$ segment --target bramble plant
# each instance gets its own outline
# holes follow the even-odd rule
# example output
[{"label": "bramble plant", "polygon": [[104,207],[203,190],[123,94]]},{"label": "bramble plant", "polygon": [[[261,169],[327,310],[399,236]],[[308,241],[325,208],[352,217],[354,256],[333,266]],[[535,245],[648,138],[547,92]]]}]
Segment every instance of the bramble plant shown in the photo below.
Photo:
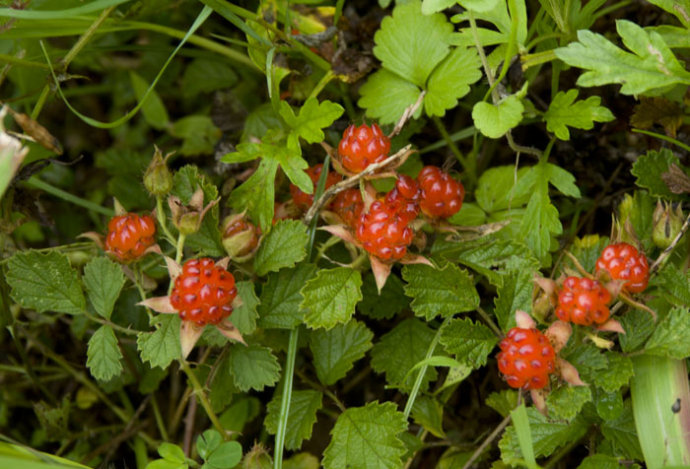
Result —
[{"label": "bramble plant", "polygon": [[0,5],[0,347],[0,468],[135,467],[142,469],[318,468],[593,468],[690,466],[690,390],[686,362],[690,355],[689,201],[690,1],[412,0],[246,1],[17,0]]}]

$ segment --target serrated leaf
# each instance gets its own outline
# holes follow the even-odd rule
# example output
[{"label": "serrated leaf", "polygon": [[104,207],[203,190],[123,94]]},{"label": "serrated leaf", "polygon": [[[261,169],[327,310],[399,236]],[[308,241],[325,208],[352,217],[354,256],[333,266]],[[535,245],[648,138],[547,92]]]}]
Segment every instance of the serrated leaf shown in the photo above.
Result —
[{"label": "serrated leaf", "polygon": [[514,95],[510,95],[496,105],[481,101],[475,104],[472,111],[472,117],[476,128],[484,135],[490,138],[496,139],[501,137],[520,123],[522,119],[522,115],[524,107],[520,99]]},{"label": "serrated leaf", "polygon": [[[475,193],[475,198],[479,206],[486,212],[491,213],[511,208],[521,207],[526,204],[529,200],[530,193],[526,192],[518,195],[514,194],[512,190],[516,183],[531,169],[527,167],[522,167],[518,171],[514,165],[505,165],[490,168],[484,171],[479,179]],[[463,203],[463,211],[465,206]]]},{"label": "serrated leaf", "polygon": [[631,52],[627,52],[618,47],[601,35],[587,30],[577,31],[578,41],[554,50],[556,56],[567,64],[587,70],[577,79],[577,85],[587,87],[611,84],[621,84],[620,93],[628,95],[635,95],[647,93],[658,93],[676,84],[690,84],[690,75],[678,61],[661,36],[653,31],[648,31],[628,20],[616,20],[616,28],[624,43]]},{"label": "serrated leaf", "polygon": [[[142,105],[141,110],[146,122],[152,127],[159,130],[165,129],[169,123],[169,117],[166,109],[160,97],[153,88],[149,93]],[[140,75],[133,71],[130,71],[130,81],[138,101],[141,100],[147,92],[149,85]]]},{"label": "serrated leaf", "polygon": [[83,279],[89,298],[97,313],[106,319],[110,319],[110,317],[121,290],[125,283],[125,278],[121,267],[105,257],[98,257],[93,259],[85,265]]},{"label": "serrated leaf", "polygon": [[486,364],[488,355],[492,351],[499,339],[496,336],[490,329],[482,324],[473,322],[470,318],[464,318],[462,319],[454,319],[448,322],[442,327],[441,332],[440,342],[448,353],[455,355],[458,361],[466,363],[474,368],[478,368]]},{"label": "serrated leaf", "polygon": [[180,319],[178,315],[159,315],[158,320],[160,324],[156,331],[149,333],[139,333],[137,340],[137,346],[141,356],[142,361],[148,361],[152,367],[159,367],[165,369],[172,361],[181,357],[180,334],[179,336],[180,324]]},{"label": "serrated leaf", "polygon": [[396,410],[396,406],[391,402],[384,403],[372,402],[363,407],[348,409],[339,416],[331,432],[332,438],[324,453],[323,466],[327,469],[338,469],[347,467],[353,469],[398,469],[403,464],[401,459],[405,451],[405,446],[397,435],[406,430],[407,426],[404,415]]},{"label": "serrated leaf", "polygon": [[[387,382],[392,385],[399,385],[404,389],[410,389],[416,376],[414,375],[409,376],[406,382],[402,382],[410,369],[425,358],[428,348],[436,333],[424,323],[417,319],[411,318],[403,321],[389,332],[382,336],[379,342],[375,344],[371,352],[371,366],[378,373],[385,373]],[[429,367],[423,380],[421,389],[425,389],[426,384],[437,376],[434,367]]]},{"label": "serrated leaf", "polygon": [[[535,457],[548,456],[559,447],[577,440],[583,436],[588,429],[588,424],[583,419],[577,418],[573,422],[555,421],[550,421],[535,408],[531,407],[527,410]],[[501,451],[501,459],[506,463],[512,465],[523,465],[522,457],[515,429],[511,424],[506,430],[499,443],[499,447]]]},{"label": "serrated leaf", "polygon": [[230,356],[229,367],[233,376],[234,384],[241,392],[245,392],[251,389],[261,391],[267,386],[273,386],[280,378],[280,372],[281,368],[276,357],[272,353],[270,348],[257,345],[252,345],[246,346],[239,344],[234,344],[230,351]]},{"label": "serrated leaf", "polygon": [[631,459],[644,460],[640,446],[638,435],[636,429],[630,399],[625,401],[624,410],[618,419],[601,422],[601,431],[604,436],[612,445],[615,452],[624,454]]},{"label": "serrated leaf", "polygon": [[620,391],[608,393],[594,387],[594,402],[597,413],[604,421],[614,420],[621,416],[624,409],[623,399]]},{"label": "serrated leaf", "polygon": [[447,110],[455,107],[459,99],[466,95],[470,90],[470,85],[478,81],[483,76],[480,70],[481,64],[475,48],[456,47],[433,72],[428,81],[427,92],[424,98],[424,108],[427,115],[432,116],[443,116]]},{"label": "serrated leaf", "polygon": [[606,392],[613,392],[618,390],[623,386],[627,386],[630,378],[634,375],[632,361],[627,356],[621,355],[614,352],[610,352],[606,355],[608,362],[607,367],[597,372],[594,378],[594,383]]},{"label": "serrated leaf", "polygon": [[607,455],[603,454],[595,454],[585,457],[577,468],[578,469],[619,469],[621,466],[618,459],[612,456]]},{"label": "serrated leaf", "polygon": [[656,97],[650,98],[642,97],[640,103],[635,106],[633,114],[630,119],[630,124],[634,127],[641,129],[650,129],[655,124],[662,125],[667,135],[675,138],[677,130],[683,124],[683,112],[679,104],[673,101],[660,97]]},{"label": "serrated leaf", "polygon": [[221,136],[221,130],[215,126],[213,121],[209,116],[201,115],[189,115],[174,122],[169,131],[172,136],[182,139],[183,143],[179,151],[182,155],[189,156],[207,154],[213,154],[215,146]]},{"label": "serrated leaf", "polygon": [[373,274],[367,273],[363,280],[362,291],[363,297],[357,306],[358,311],[374,319],[389,319],[408,307],[409,303],[409,298],[405,296],[403,288],[403,281],[396,275],[390,275],[380,293],[378,291]]},{"label": "serrated leaf", "polygon": [[360,272],[346,267],[339,267],[332,269],[322,269],[318,271],[316,276],[307,282],[301,292],[304,299],[300,306],[305,312],[305,323],[310,329],[323,328],[330,329],[339,323],[347,323],[354,313],[356,304],[362,299],[361,287],[362,283]]},{"label": "serrated leaf", "polygon": [[572,364],[578,371],[581,379],[586,382],[592,382],[597,374],[609,364],[604,353],[594,345],[590,344],[577,344],[579,345],[569,346],[563,349],[559,355]]},{"label": "serrated leaf", "polygon": [[639,157],[633,164],[631,171],[632,174],[637,177],[636,184],[640,187],[648,189],[651,195],[667,199],[678,200],[679,196],[671,192],[662,178],[663,174],[669,171],[669,167],[673,164],[679,164],[679,159],[668,148],[664,148],[659,151],[649,150],[646,154]]},{"label": "serrated leaf", "polygon": [[87,354],[87,361],[86,365],[89,369],[92,375],[99,381],[107,381],[121,373],[123,368],[121,362],[122,354],[119,348],[117,339],[111,327],[107,325],[101,325],[95,332],[88,343]]},{"label": "serrated leaf", "polygon": [[[301,446],[303,441],[311,438],[313,426],[317,419],[317,412],[322,406],[322,393],[314,390],[293,390],[291,395],[289,411],[287,421],[285,448],[289,450],[298,450]],[[274,398],[267,404],[267,415],[264,424],[269,434],[275,435],[277,431],[282,401],[282,393],[275,393]]]},{"label": "serrated leaf", "polygon": [[494,314],[498,320],[498,324],[503,331],[506,332],[515,326],[515,311],[521,310],[531,314],[532,308],[532,296],[534,288],[533,278],[535,271],[527,269],[521,269],[519,270],[511,270],[505,275],[503,283],[497,290],[497,295],[494,300],[495,309]]},{"label": "serrated leaf", "polygon": [[320,104],[317,98],[311,97],[304,103],[296,116],[289,104],[285,101],[280,101],[280,114],[288,125],[292,128],[294,135],[302,138],[309,143],[314,143],[323,142],[325,135],[321,129],[328,127],[337,119],[341,116],[344,110],[342,106],[327,100],[323,100]]},{"label": "serrated leaf", "polygon": [[626,333],[624,334],[619,334],[619,340],[622,350],[626,353],[634,352],[641,348],[648,337],[652,334],[655,329],[656,323],[650,314],[645,311],[635,309],[629,311],[623,316],[618,319]]},{"label": "serrated leaf", "polygon": [[673,263],[666,263],[662,269],[652,279],[653,285],[659,287],[659,293],[667,301],[671,304],[677,306],[682,306],[690,304],[690,277],[687,271],[684,272]]},{"label": "serrated leaf", "polygon": [[246,209],[250,217],[254,220],[258,222],[263,232],[267,232],[272,225],[271,224],[273,218],[275,193],[274,183],[278,167],[278,163],[275,159],[265,158],[261,161],[256,171],[242,184],[233,190],[229,197],[228,204],[238,213]]},{"label": "serrated leaf", "polygon": [[473,311],[479,304],[479,297],[471,277],[468,272],[453,264],[448,264],[442,269],[420,264],[406,265],[402,270],[403,277],[407,283],[404,287],[405,294],[413,298],[411,306],[417,316],[425,317],[428,321],[439,315],[446,317],[462,312]]},{"label": "serrated leaf", "polygon": [[561,91],[557,93],[551,102],[548,109],[544,115],[547,125],[547,130],[554,133],[560,140],[570,140],[570,133],[568,127],[586,130],[591,130],[594,126],[594,122],[607,122],[615,119],[615,117],[608,108],[601,106],[601,98],[598,96],[591,96],[584,100],[576,101],[579,91],[576,89],[572,89],[565,92]]},{"label": "serrated leaf", "polygon": [[256,322],[258,317],[257,308],[260,302],[254,290],[254,283],[250,281],[242,281],[236,283],[238,293],[238,297],[242,299],[242,304],[232,312],[230,319],[234,326],[239,330],[242,335],[248,335],[253,333],[256,328]]},{"label": "serrated leaf", "polygon": [[690,342],[688,338],[690,334],[690,309],[686,307],[673,307],[664,317],[660,319],[652,335],[645,345],[645,353],[652,355],[661,356],[678,359],[682,359],[690,357]]},{"label": "serrated leaf", "polygon": [[569,421],[576,417],[584,405],[592,400],[592,394],[590,388],[586,386],[575,386],[563,385],[549,393],[546,400],[549,416],[554,419],[560,419]]},{"label": "serrated leaf", "polygon": [[509,389],[492,393],[486,398],[485,403],[498,412],[501,416],[505,417],[509,415],[512,410],[518,406],[518,395],[517,391]]},{"label": "serrated leaf", "polygon": [[414,420],[426,430],[428,431],[438,438],[445,438],[445,434],[442,427],[443,419],[443,407],[440,402],[433,398],[428,396],[420,395],[415,401],[411,413]]},{"label": "serrated leaf", "polygon": [[70,265],[68,258],[64,255],[56,251],[51,251],[45,254],[30,250],[16,253],[9,259],[6,280],[11,287],[11,295],[13,299],[24,307],[34,309],[40,313],[51,311],[75,315],[83,313],[86,306],[84,297],[77,272]]},{"label": "serrated leaf", "polygon": [[315,275],[316,267],[311,264],[301,264],[293,269],[284,269],[270,275],[261,293],[261,302],[258,307],[259,317],[259,325],[263,328],[291,329],[303,323],[305,311],[301,309],[300,304],[303,300],[301,290],[307,281]]},{"label": "serrated leaf", "polygon": [[453,27],[447,20],[443,14],[421,15],[421,2],[415,0],[407,3],[397,5],[393,11],[392,15],[384,18],[374,38],[376,44],[373,50],[375,56],[381,61],[384,68],[420,87],[424,87],[430,74],[449,52],[454,36]]},{"label": "serrated leaf", "polygon": [[558,216],[558,211],[551,201],[548,194],[548,186],[545,180],[541,182],[535,189],[531,197],[520,226],[520,235],[532,250],[534,254],[542,263],[546,263],[551,245],[551,236],[560,235],[562,232],[562,225]]},{"label": "serrated leaf", "polygon": [[[358,101],[358,106],[366,110],[367,118],[376,119],[381,125],[395,123],[407,108],[416,102],[421,92],[420,88],[390,71],[384,69],[380,69],[368,77],[366,83],[360,87],[359,92],[361,97]],[[413,117],[418,118],[421,114],[421,106]]]},{"label": "serrated leaf", "polygon": [[306,257],[306,244],[308,240],[307,230],[305,225],[299,221],[295,220],[281,220],[276,223],[268,234],[263,240],[256,254],[254,261],[254,265],[257,275],[261,276],[265,275],[269,272],[276,272],[285,267],[292,267]]},{"label": "serrated leaf", "polygon": [[313,363],[320,382],[330,386],[343,377],[353,368],[354,362],[362,358],[372,346],[373,333],[362,323],[352,320],[344,324],[339,324],[329,330],[317,330],[312,332],[310,337],[309,346],[313,356]]}]

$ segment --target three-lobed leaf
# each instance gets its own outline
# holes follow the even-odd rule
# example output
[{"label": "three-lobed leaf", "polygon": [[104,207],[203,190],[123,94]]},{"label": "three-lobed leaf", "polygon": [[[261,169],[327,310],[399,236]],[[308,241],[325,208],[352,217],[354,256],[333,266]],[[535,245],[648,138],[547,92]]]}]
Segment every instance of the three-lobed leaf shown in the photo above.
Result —
[{"label": "three-lobed leaf", "polygon": [[280,114],[288,125],[292,128],[293,136],[302,138],[309,143],[318,143],[323,141],[325,137],[322,129],[328,127],[337,119],[341,116],[344,110],[342,106],[327,100],[325,100],[319,103],[316,97],[311,97],[304,102],[297,115],[286,101],[280,101]]},{"label": "three-lobed leaf", "polygon": [[548,109],[544,115],[547,125],[547,130],[554,133],[560,140],[570,140],[570,133],[568,127],[586,130],[591,130],[594,126],[594,122],[607,122],[616,118],[608,108],[600,105],[602,99],[598,96],[591,96],[584,100],[576,101],[579,93],[578,89],[571,89],[566,92],[561,91],[557,93],[551,102]]},{"label": "three-lobed leaf", "polygon": [[472,117],[476,128],[485,136],[496,139],[501,137],[520,123],[522,119],[522,114],[524,110],[524,106],[519,98],[515,95],[510,95],[496,105],[482,101],[476,103],[473,108],[472,113]]}]

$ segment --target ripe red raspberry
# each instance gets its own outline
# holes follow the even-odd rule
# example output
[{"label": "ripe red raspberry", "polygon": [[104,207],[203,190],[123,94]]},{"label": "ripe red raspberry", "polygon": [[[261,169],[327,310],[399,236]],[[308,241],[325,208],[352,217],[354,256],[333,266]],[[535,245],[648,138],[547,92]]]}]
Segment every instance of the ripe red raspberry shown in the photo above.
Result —
[{"label": "ripe red raspberry", "polygon": [[145,250],[155,243],[155,239],[156,227],[154,218],[149,215],[144,215],[140,216],[133,213],[126,213],[126,214],[113,217],[108,224],[108,232],[105,242],[105,250],[122,262],[127,262],[135,260],[143,256]]},{"label": "ripe red raspberry", "polygon": [[[305,193],[294,184],[290,184],[289,190],[295,205],[301,209],[306,210],[313,204],[314,199],[314,195]],[[314,189],[315,189],[322,171],[323,164],[317,164],[307,169],[306,172],[312,181]],[[341,180],[341,176],[334,172],[329,172],[327,177],[325,189],[327,189]]]},{"label": "ripe red raspberry", "polygon": [[507,335],[499,344],[501,351],[497,356],[499,371],[504,375],[507,382],[512,388],[520,388],[528,390],[545,388],[549,381],[549,375],[555,371],[555,353],[551,344],[544,334],[538,330],[514,327],[509,331]]},{"label": "ripe red raspberry", "polygon": [[596,263],[596,272],[603,270],[607,271],[612,280],[625,280],[624,289],[632,293],[639,293],[646,289],[649,279],[649,269],[646,256],[628,243],[618,243],[607,246],[602,253]]},{"label": "ripe red raspberry", "polygon": [[369,253],[384,261],[401,259],[407,253],[407,246],[412,242],[414,234],[404,217],[381,201],[377,200],[371,206],[368,212],[361,215],[356,227],[355,233],[357,239]]},{"label": "ripe red raspberry", "polygon": [[464,187],[460,182],[453,179],[449,174],[444,172],[439,168],[435,166],[427,166],[422,169],[417,178],[421,189],[421,194],[420,207],[423,213],[432,218],[447,218],[458,212],[462,205],[465,193]]},{"label": "ripe red raspberry", "polygon": [[414,220],[417,216],[419,212],[419,205],[420,191],[419,184],[412,178],[406,175],[400,174],[395,186],[385,197],[385,201],[392,209],[396,211],[408,222]]},{"label": "ripe red raspberry", "polygon": [[182,320],[193,321],[200,325],[217,324],[230,315],[233,310],[232,303],[237,294],[234,276],[224,268],[216,265],[212,259],[207,258],[189,260],[184,264],[182,272],[175,280],[174,287],[170,295],[170,302],[177,311]]},{"label": "ripe red raspberry", "polygon": [[341,157],[342,165],[348,170],[354,173],[361,173],[369,164],[380,162],[386,158],[390,149],[390,140],[383,133],[377,124],[374,123],[370,128],[366,123],[356,128],[354,124],[349,126],[345,131],[338,147],[338,153]]},{"label": "ripe red raspberry", "polygon": [[332,202],[330,207],[332,211],[339,215],[342,220],[350,227],[355,227],[355,226],[361,215],[364,205],[360,190],[356,188],[351,188],[337,194]]},{"label": "ripe red raspberry", "polygon": [[580,278],[570,276],[564,281],[563,286],[558,295],[558,305],[556,311],[556,315],[563,321],[585,326],[588,326],[594,323],[600,325],[605,323],[608,319],[610,315],[608,304],[611,300],[611,293],[597,281],[586,278]]}]

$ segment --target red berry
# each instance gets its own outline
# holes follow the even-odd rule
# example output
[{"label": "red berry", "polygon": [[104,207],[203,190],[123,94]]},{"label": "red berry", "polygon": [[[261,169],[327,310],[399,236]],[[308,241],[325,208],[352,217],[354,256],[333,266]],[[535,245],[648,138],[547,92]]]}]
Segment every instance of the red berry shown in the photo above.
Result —
[{"label": "red berry", "polygon": [[417,178],[421,189],[421,194],[420,207],[423,213],[432,218],[446,218],[451,216],[459,211],[462,205],[465,193],[464,187],[460,182],[455,180],[447,173],[435,166],[427,166],[422,169]]},{"label": "red berry", "polygon": [[376,200],[371,206],[368,212],[361,215],[355,230],[356,238],[369,253],[384,261],[401,259],[407,252],[407,246],[412,242],[414,235],[413,231],[408,225],[407,220],[380,200]]},{"label": "red berry", "polygon": [[216,265],[212,259],[208,258],[191,259],[185,263],[181,274],[176,278],[173,289],[170,295],[170,301],[172,305],[178,312],[181,320],[194,321],[199,325],[216,324],[229,316],[233,310],[232,303],[237,294],[234,276],[224,268]]},{"label": "red berry", "polygon": [[400,174],[395,186],[385,197],[385,201],[392,209],[396,211],[408,222],[414,220],[417,216],[419,212],[419,205],[420,189],[418,183],[412,178],[406,175]]},{"label": "red berry", "polygon": [[497,356],[499,370],[504,376],[509,386],[528,390],[545,388],[549,381],[549,375],[555,371],[555,353],[551,344],[544,334],[538,330],[514,327],[509,331],[507,335],[499,344],[501,351]]},{"label": "red berry", "polygon": [[[306,211],[313,203],[314,195],[305,193],[294,184],[290,184],[289,189],[293,200],[296,206]],[[320,177],[323,166],[323,164],[318,164],[307,169],[306,172],[312,181],[314,189]],[[341,176],[334,172],[329,172],[327,177],[325,189],[327,189],[341,180]]]},{"label": "red berry", "polygon": [[369,164],[380,162],[386,158],[390,149],[390,140],[383,133],[377,124],[373,123],[371,127],[365,124],[358,127],[351,125],[344,132],[338,148],[338,152],[341,158],[342,164],[346,169],[354,173],[361,173]]},{"label": "red berry", "polygon": [[598,281],[587,278],[580,278],[570,276],[564,281],[563,286],[558,296],[558,306],[556,310],[556,315],[563,321],[581,325],[588,326],[594,323],[600,325],[606,322],[610,315],[608,304],[611,300],[611,293],[601,285]]},{"label": "red berry", "polygon": [[361,215],[364,205],[360,190],[356,188],[351,188],[337,194],[330,206],[332,211],[339,215],[342,220],[350,227],[354,227],[359,219]]},{"label": "red berry", "polygon": [[105,250],[122,262],[127,262],[135,260],[143,256],[145,250],[155,243],[155,239],[156,227],[154,218],[149,215],[144,215],[140,216],[133,213],[126,213],[126,214],[113,217],[108,224],[108,232],[105,242]]},{"label": "red berry", "polygon": [[646,256],[628,243],[618,243],[607,246],[602,253],[596,263],[596,272],[603,270],[607,271],[612,280],[625,280],[624,289],[632,293],[639,293],[646,289],[649,279],[649,269]]}]

